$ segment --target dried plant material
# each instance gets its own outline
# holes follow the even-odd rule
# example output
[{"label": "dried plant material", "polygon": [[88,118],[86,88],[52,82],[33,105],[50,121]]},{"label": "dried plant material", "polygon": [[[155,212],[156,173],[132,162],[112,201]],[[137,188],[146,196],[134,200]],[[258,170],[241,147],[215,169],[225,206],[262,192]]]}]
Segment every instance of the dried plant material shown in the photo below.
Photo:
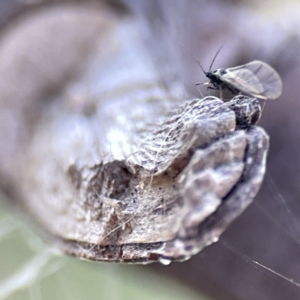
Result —
[{"label": "dried plant material", "polygon": [[[91,145],[86,145],[80,134],[77,140],[71,135],[75,128],[71,125],[68,132],[59,133],[58,120],[53,125],[53,129],[49,130],[50,126],[46,126],[36,134],[36,142],[31,145],[28,163],[34,167],[26,170],[27,179],[22,179],[24,192],[29,196],[26,204],[42,225],[64,241],[61,246],[66,252],[89,259],[121,261],[163,261],[177,259],[181,260],[189,257],[216,240],[234,218],[241,213],[252,200],[258,190],[264,174],[266,153],[268,146],[268,139],[263,130],[248,123],[247,129],[238,129],[237,123],[243,124],[244,116],[239,120],[240,108],[236,114],[230,107],[237,107],[236,103],[253,104],[251,114],[259,114],[257,100],[239,96],[225,104],[222,100],[212,97],[187,101],[173,117],[168,117],[152,134],[148,133],[146,140],[126,159],[121,160],[112,158],[88,165],[81,156],[72,159],[72,163],[66,163],[64,168],[61,164],[65,161],[65,154],[58,145],[62,144],[68,137],[81,144],[83,148],[90,149],[100,133],[94,130],[98,125],[93,116],[94,128],[90,122],[91,115],[81,120],[90,123],[87,128],[98,135],[91,138]],[[65,137],[61,142],[60,133]],[[67,144],[70,149],[77,149]]]},{"label": "dried plant material", "polygon": [[[262,182],[268,145],[268,137],[263,130],[255,125],[260,116],[261,109],[257,99],[247,96],[237,96],[226,103],[216,97],[188,100],[180,85],[175,82],[170,86],[164,85],[141,41],[136,19],[125,17],[113,17],[103,9],[101,22],[104,32],[96,32],[94,50],[79,78],[64,83],[64,89],[44,102],[40,91],[36,97],[42,103],[38,118],[28,118],[32,123],[23,126],[24,137],[16,144],[12,141],[15,151],[1,157],[1,163],[7,167],[1,171],[1,179],[10,175],[6,188],[12,194],[18,195],[20,203],[52,238],[54,243],[66,253],[93,260],[136,262],[160,262],[167,263],[173,260],[185,260],[197,253],[206,246],[218,240],[219,236],[228,226],[253,200]],[[34,112],[28,109],[28,116]]]},{"label": "dried plant material", "polygon": [[[197,253],[204,247],[218,240],[219,236],[227,227],[251,202],[259,189],[265,169],[265,160],[268,147],[268,137],[262,129],[249,123],[247,129],[238,129],[237,122],[245,125],[229,107],[242,102],[246,105],[253,103],[251,114],[257,115],[258,101],[244,96],[238,96],[227,103],[213,97],[188,101],[180,108],[178,113],[167,119],[153,133],[132,157],[124,161],[115,161],[90,168],[88,180],[81,181],[80,194],[86,194],[81,208],[90,219],[82,228],[77,228],[76,236],[65,236],[65,239],[72,240],[63,245],[66,252],[90,259],[135,262],[159,261],[166,263],[172,260],[184,260]],[[57,230],[54,224],[52,224],[52,231]],[[81,178],[83,173],[79,171]]]}]

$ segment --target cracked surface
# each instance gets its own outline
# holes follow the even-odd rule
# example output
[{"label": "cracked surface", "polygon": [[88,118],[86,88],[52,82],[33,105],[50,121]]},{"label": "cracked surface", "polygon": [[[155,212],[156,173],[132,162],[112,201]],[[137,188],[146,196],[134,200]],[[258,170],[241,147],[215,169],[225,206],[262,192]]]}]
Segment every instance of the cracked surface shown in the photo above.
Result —
[{"label": "cracked surface", "polygon": [[[80,158],[63,170],[59,165],[43,163],[45,156],[59,158],[60,151],[43,153],[38,164],[40,173],[49,175],[50,168],[55,168],[55,176],[52,182],[45,182],[36,176],[36,169],[29,170],[30,182],[35,178],[37,187],[26,190],[30,197],[29,205],[32,212],[42,217],[39,221],[56,236],[60,238],[61,247],[68,253],[94,260],[106,260],[140,262],[156,261],[183,260],[188,258],[216,240],[234,218],[240,214],[256,195],[264,175],[266,152],[268,148],[268,137],[261,128],[251,125],[245,130],[236,128],[237,116],[231,108],[234,101],[242,102],[238,95],[229,105],[214,97],[187,101],[177,109],[177,113],[163,121],[146,140],[142,140],[133,155],[123,160],[115,160],[79,167]],[[41,149],[39,144],[35,145],[31,150],[35,161]],[[60,199],[59,203],[48,198],[49,189]],[[56,138],[57,129],[52,133],[48,131],[48,137]],[[45,135],[43,131],[36,136],[38,141]],[[248,102],[252,99],[244,97],[243,101]],[[48,147],[44,151],[54,150]],[[38,202],[38,197],[45,200]],[[69,195],[63,195],[67,190]],[[43,214],[46,208],[47,215]]]}]

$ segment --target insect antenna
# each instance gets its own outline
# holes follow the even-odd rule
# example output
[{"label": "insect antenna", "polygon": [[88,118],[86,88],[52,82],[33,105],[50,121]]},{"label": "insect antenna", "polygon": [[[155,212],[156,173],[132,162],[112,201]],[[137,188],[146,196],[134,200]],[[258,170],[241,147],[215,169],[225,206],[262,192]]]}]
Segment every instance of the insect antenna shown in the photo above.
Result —
[{"label": "insect antenna", "polygon": [[214,63],[216,58],[222,49],[224,45],[225,44],[221,45],[221,46],[216,53],[211,63],[209,68],[209,72],[210,72]]},{"label": "insect antenna", "polygon": [[181,46],[195,59],[198,64],[205,75],[207,74],[207,73],[202,66],[200,62],[194,54],[186,47],[182,44],[180,43]]},{"label": "insect antenna", "polygon": [[207,74],[207,73],[202,66],[200,62],[195,56],[195,54],[194,56],[191,52],[191,54],[193,57],[197,62],[205,75]]}]

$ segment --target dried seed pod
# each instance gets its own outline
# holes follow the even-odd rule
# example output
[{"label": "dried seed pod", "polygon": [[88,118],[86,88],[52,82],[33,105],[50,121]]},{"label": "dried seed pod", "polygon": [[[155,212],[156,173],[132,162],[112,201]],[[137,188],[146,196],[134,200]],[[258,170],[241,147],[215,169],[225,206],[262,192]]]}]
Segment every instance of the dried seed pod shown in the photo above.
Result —
[{"label": "dried seed pod", "polygon": [[[197,253],[204,247],[218,240],[219,236],[236,217],[251,203],[259,188],[264,175],[266,154],[268,147],[268,137],[262,129],[249,124],[246,130],[238,129],[236,125],[238,117],[222,100],[212,97],[187,101],[173,117],[167,119],[148,139],[132,158],[126,161],[116,161],[94,168],[94,177],[86,183],[90,208],[97,200],[102,216],[98,220],[102,232],[93,236],[91,231],[85,232],[90,238],[84,241],[70,242],[64,246],[66,252],[89,259],[100,260],[138,262],[160,261],[164,263],[174,260],[184,260]],[[247,97],[243,97],[244,102],[255,101]],[[240,102],[240,95],[230,102]],[[110,188],[103,189],[105,181]]]},{"label": "dried seed pod", "polygon": [[[95,38],[90,56],[79,78],[64,82],[64,90],[44,102],[46,96],[44,84],[50,84],[46,75],[45,82],[35,82],[44,88],[33,85],[38,91],[19,95],[26,102],[36,98],[36,103],[42,103],[38,118],[24,118],[23,128],[27,129],[18,143],[13,140],[2,146],[1,164],[5,166],[1,171],[1,183],[6,177],[6,191],[17,196],[22,206],[48,233],[54,243],[66,253],[93,260],[137,262],[149,262],[158,261],[165,263],[174,260],[184,260],[218,239],[220,235],[237,216],[251,203],[259,188],[264,175],[266,154],[268,149],[268,137],[262,129],[254,125],[262,112],[256,98],[245,96],[237,96],[227,103],[215,97],[187,100],[180,84],[173,82],[172,86],[167,87],[162,83],[142,42],[136,21],[131,18],[116,16],[112,18],[111,13],[103,6],[100,24],[103,31],[93,30]],[[82,12],[72,12],[73,22],[67,30],[72,30],[76,22],[82,22]],[[14,97],[10,110],[17,112],[11,116],[17,122],[17,115],[22,108],[15,107],[18,97]],[[41,26],[24,26],[21,21],[22,35]],[[56,13],[45,26],[58,23]],[[66,11],[61,26],[66,26]],[[13,30],[10,37],[12,41],[16,40]],[[52,85],[58,88],[57,79]],[[59,49],[69,49],[65,44]],[[32,110],[26,109],[27,113],[32,115]],[[15,151],[7,151],[9,145]],[[9,127],[7,122],[1,130]],[[68,52],[60,57],[67,57]]]}]

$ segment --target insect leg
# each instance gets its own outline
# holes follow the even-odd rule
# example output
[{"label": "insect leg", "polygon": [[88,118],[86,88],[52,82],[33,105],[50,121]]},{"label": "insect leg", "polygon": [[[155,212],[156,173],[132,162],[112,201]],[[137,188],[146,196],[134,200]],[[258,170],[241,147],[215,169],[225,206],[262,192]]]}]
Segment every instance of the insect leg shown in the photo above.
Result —
[{"label": "insect leg", "polygon": [[219,90],[219,87],[214,86],[210,86],[210,84],[207,88],[207,94],[210,95],[209,90]]},{"label": "insect leg", "polygon": [[223,99],[223,96],[222,93],[223,95],[222,90],[223,92],[222,86],[219,86],[220,98],[221,99]]},{"label": "insect leg", "polygon": [[195,84],[195,86],[209,85],[211,83],[209,82],[202,82]]},{"label": "insect leg", "polygon": [[199,83],[195,84],[195,85],[201,96],[201,97],[205,97],[204,96],[200,87],[202,86],[209,85],[209,82],[203,82]]}]

